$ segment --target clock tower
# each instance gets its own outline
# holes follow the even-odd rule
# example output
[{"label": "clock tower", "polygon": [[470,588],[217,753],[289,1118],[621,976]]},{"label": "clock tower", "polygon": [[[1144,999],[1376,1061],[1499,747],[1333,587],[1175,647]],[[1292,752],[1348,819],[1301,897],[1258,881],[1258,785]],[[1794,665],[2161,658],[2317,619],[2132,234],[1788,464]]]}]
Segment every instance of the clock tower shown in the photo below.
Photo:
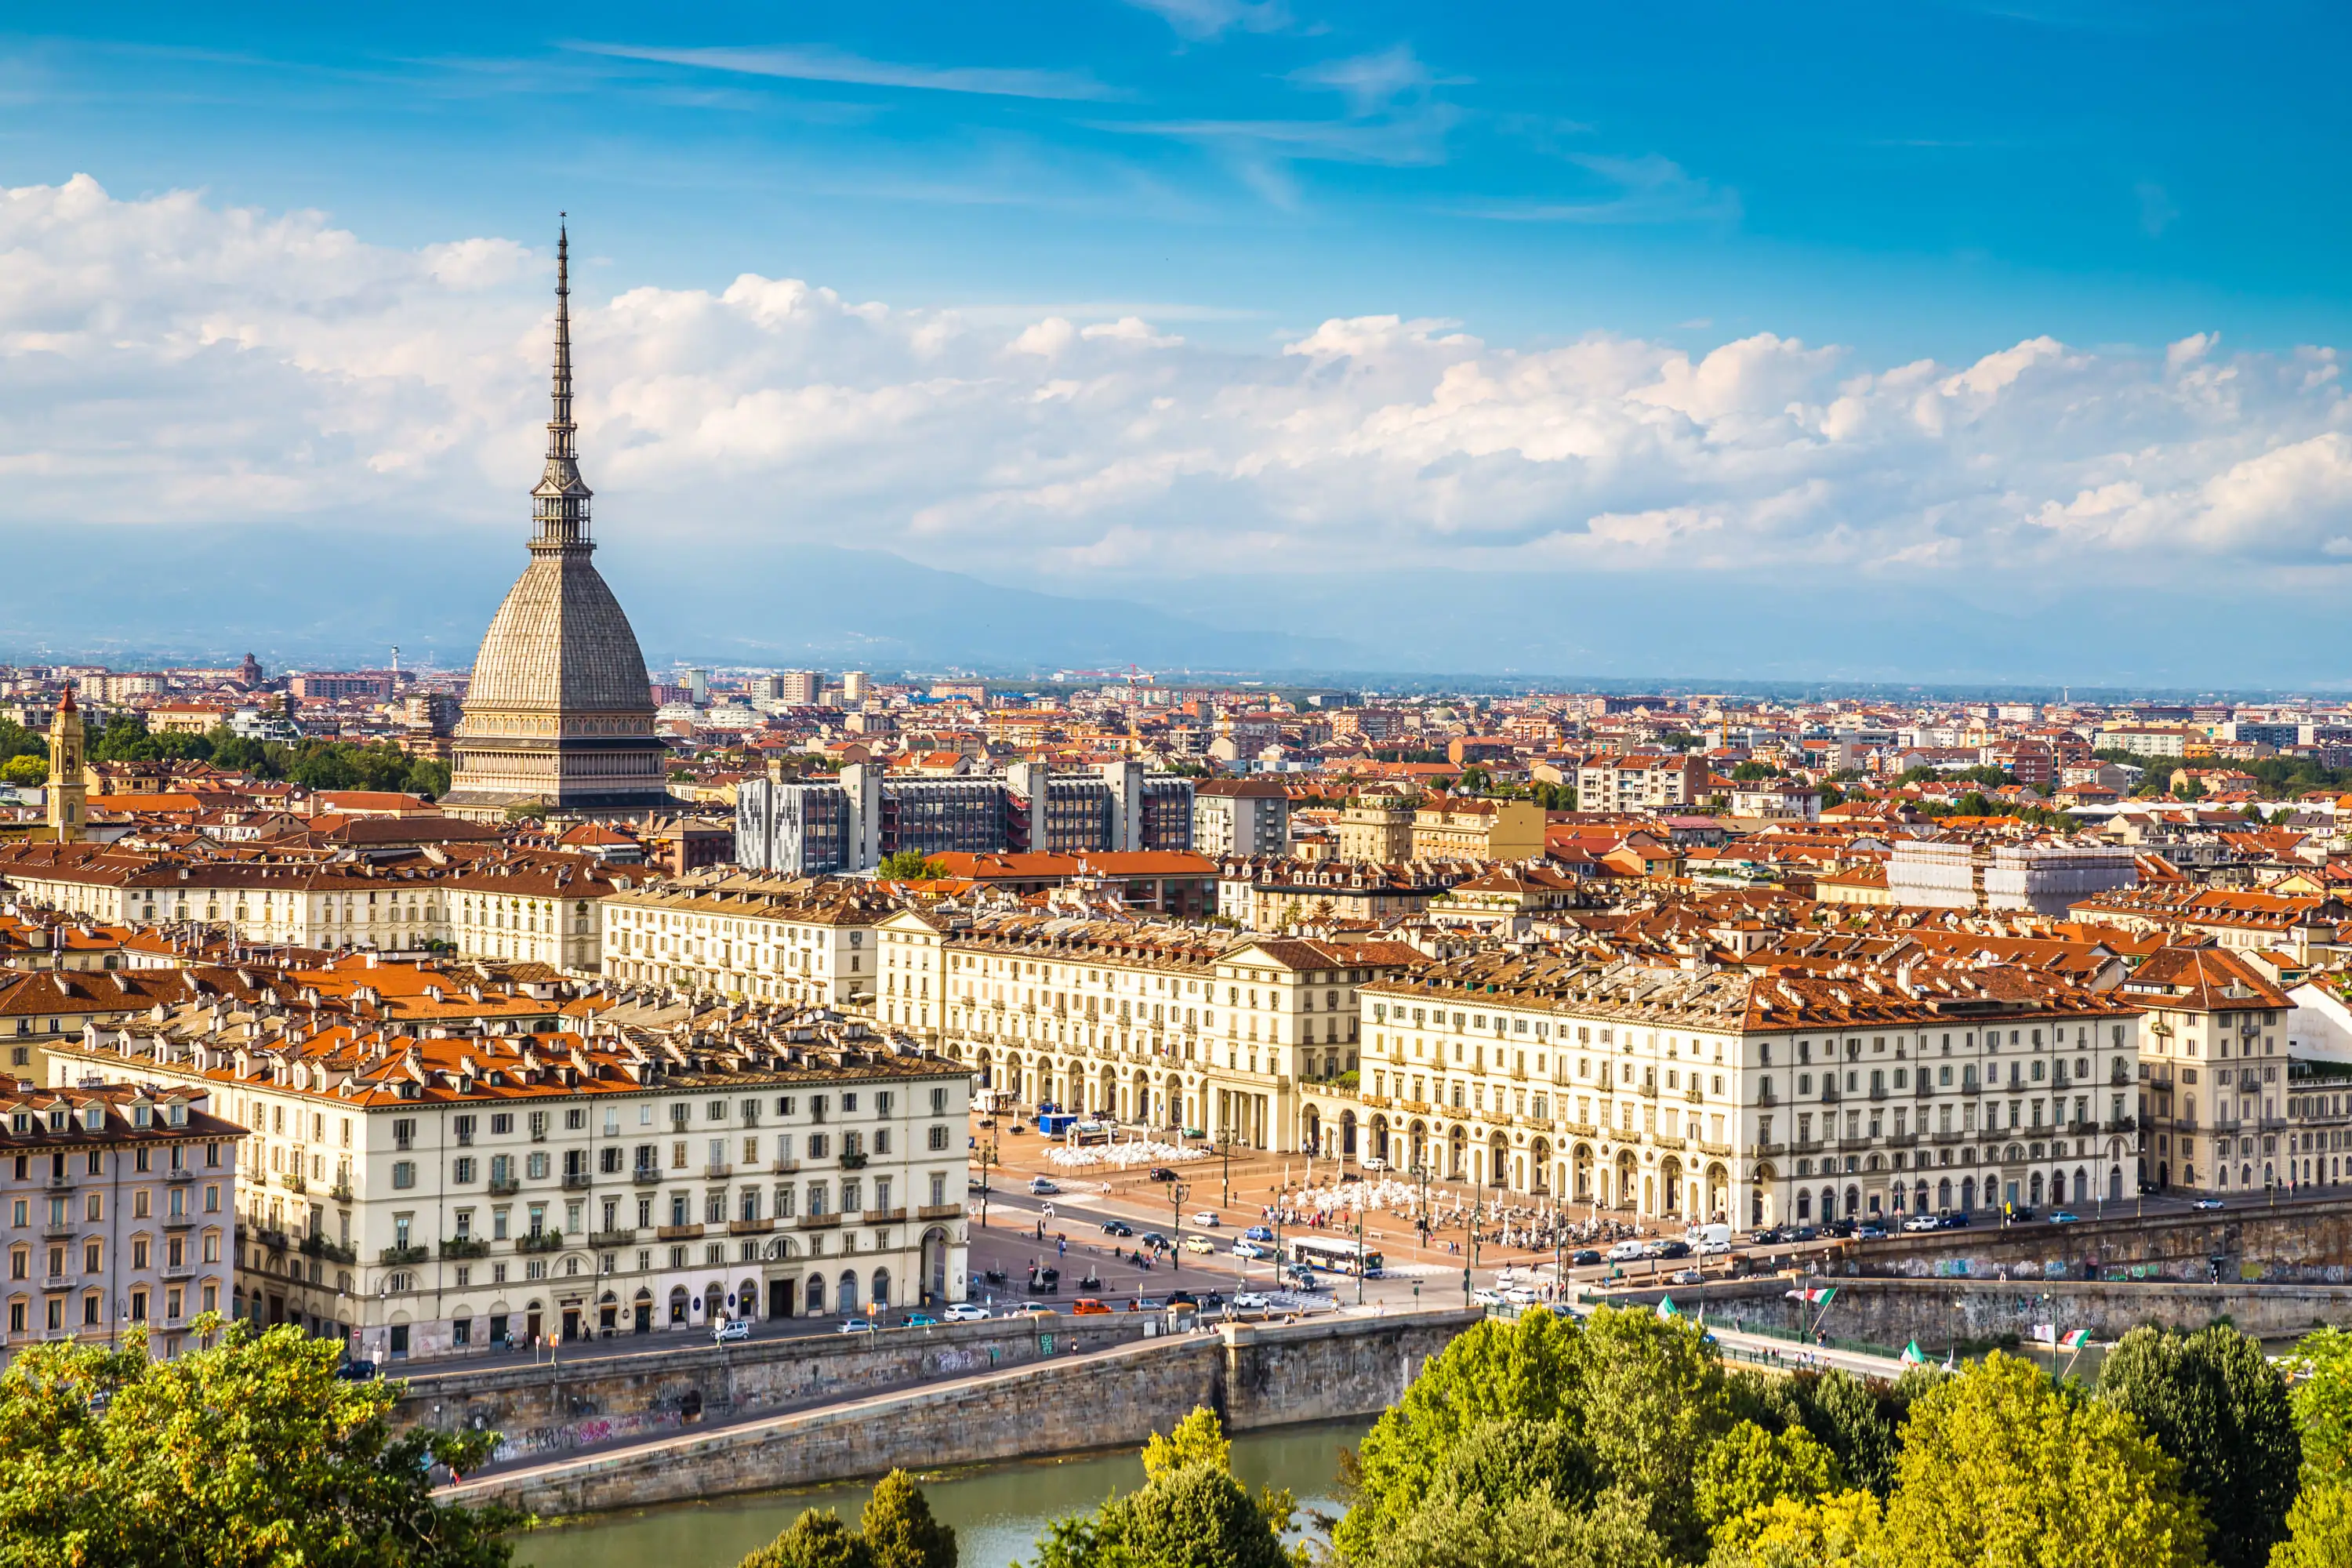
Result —
[{"label": "clock tower", "polygon": [[48,731],[49,768],[46,790],[47,821],[56,842],[76,842],[81,838],[87,819],[87,777],[85,770],[85,724],[74,700],[73,686],[67,684]]}]

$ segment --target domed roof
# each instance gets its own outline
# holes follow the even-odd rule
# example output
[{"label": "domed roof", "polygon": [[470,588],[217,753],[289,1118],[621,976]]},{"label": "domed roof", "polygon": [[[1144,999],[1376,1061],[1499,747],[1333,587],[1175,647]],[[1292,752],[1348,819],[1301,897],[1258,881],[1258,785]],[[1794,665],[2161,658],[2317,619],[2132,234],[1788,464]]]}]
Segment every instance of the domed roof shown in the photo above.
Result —
[{"label": "domed roof", "polygon": [[488,626],[475,663],[466,702],[468,712],[484,716],[501,709],[652,713],[648,679],[637,639],[618,601],[583,550],[535,553]]}]

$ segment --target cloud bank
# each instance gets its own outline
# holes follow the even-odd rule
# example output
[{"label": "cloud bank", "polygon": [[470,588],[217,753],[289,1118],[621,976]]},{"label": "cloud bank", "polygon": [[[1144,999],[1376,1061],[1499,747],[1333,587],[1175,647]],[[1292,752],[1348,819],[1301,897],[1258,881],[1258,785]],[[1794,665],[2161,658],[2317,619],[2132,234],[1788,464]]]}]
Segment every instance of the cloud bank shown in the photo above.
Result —
[{"label": "cloud bank", "polygon": [[[2239,353],[2202,334],[2143,355],[2093,352],[2037,336],[1964,363],[1861,364],[1841,349],[1761,332],[1701,353],[1604,333],[1539,350],[1487,343],[1454,323],[1381,316],[1332,320],[1255,354],[1213,350],[1140,318],[973,322],[952,311],[854,301],[810,282],[746,274],[712,290],[635,287],[575,296],[583,449],[601,525],[701,542],[851,543],[1000,581],[1094,592],[1239,575],[1408,574],[1441,567],[1511,574],[1685,574],[1696,595],[1761,575],[1927,592],[2015,577],[2153,584],[2331,583],[2352,563],[2352,416],[2334,348]],[[140,526],[400,518],[521,531],[542,437],[551,258],[546,249],[484,237],[409,250],[370,245],[317,215],[230,209],[187,192],[122,201],[84,178],[0,193],[0,462],[13,522]]]}]

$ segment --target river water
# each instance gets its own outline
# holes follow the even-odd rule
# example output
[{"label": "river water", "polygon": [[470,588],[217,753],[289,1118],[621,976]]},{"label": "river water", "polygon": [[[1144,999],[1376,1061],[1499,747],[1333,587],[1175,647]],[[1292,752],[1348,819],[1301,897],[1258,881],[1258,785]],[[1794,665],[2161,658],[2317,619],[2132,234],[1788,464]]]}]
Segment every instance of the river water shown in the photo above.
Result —
[{"label": "river water", "polygon": [[[771,1540],[806,1507],[834,1509],[852,1525],[871,1488],[844,1485],[734,1498],[602,1516],[522,1537],[515,1562],[538,1568],[731,1568],[741,1557]],[[1114,1491],[1132,1490],[1145,1480],[1137,1449],[971,1468],[922,1479],[923,1489],[935,1514],[958,1531],[961,1568],[1003,1568],[1032,1554],[1035,1542],[1053,1517],[1092,1510]],[[1302,1507],[1335,1515],[1343,1508],[1335,1496],[1339,1450],[1359,1444],[1370,1423],[1355,1422],[1299,1426],[1241,1436],[1233,1441],[1234,1472],[1249,1486],[1289,1487]]]}]

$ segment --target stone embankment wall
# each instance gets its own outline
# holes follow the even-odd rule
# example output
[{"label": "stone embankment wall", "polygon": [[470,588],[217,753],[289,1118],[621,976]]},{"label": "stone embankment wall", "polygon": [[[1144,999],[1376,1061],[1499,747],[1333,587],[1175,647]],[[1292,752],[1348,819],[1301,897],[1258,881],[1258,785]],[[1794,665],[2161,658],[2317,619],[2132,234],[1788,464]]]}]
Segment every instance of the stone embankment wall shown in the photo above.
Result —
[{"label": "stone embankment wall", "polygon": [[2015,1278],[2027,1273],[2047,1279],[2123,1279],[2210,1283],[2217,1268],[2223,1282],[2352,1285],[2352,1198],[2304,1201],[2271,1207],[2256,1197],[2221,1212],[2178,1213],[2136,1217],[2129,1203],[2111,1206],[2110,1216],[2075,1224],[1979,1225],[1964,1229],[1894,1237],[1840,1248],[1828,1270],[1925,1278]]},{"label": "stone embankment wall", "polygon": [[748,1341],[720,1347],[705,1342],[635,1355],[567,1355],[551,1363],[462,1369],[412,1377],[393,1417],[395,1426],[500,1432],[499,1462],[691,1429],[698,1426],[801,1407],[1017,1366],[1138,1342],[1146,1331],[1141,1315],[1059,1316],[1045,1319],[1013,1318],[862,1334]]},{"label": "stone embankment wall", "polygon": [[2352,1325],[2352,1287],[2049,1280],[2036,1276],[2005,1281],[1880,1278],[1822,1279],[1837,1291],[1826,1310],[1786,1299],[1796,1281],[1785,1279],[1715,1283],[1704,1288],[1648,1289],[1611,1293],[1615,1305],[1652,1305],[1667,1294],[1685,1315],[1703,1311],[1708,1325],[1801,1332],[1815,1325],[1833,1338],[1898,1349],[1916,1340],[1925,1349],[1993,1342],[2011,1337],[2030,1344],[2035,1324],[2053,1323],[2060,1333],[2080,1327],[2104,1342],[2143,1324],[2190,1331],[2223,1318],[2259,1339],[2292,1338],[2323,1325]]},{"label": "stone embankment wall", "polygon": [[894,1468],[933,1468],[1096,1448],[1136,1446],[1203,1405],[1218,1410],[1232,1430],[1371,1415],[1393,1402],[1424,1363],[1484,1314],[1456,1310],[1284,1325],[1234,1325],[1219,1332],[1150,1339],[1083,1359],[1057,1359],[959,1380],[495,1473],[448,1490],[462,1501],[502,1500],[548,1517],[876,1476]]}]

